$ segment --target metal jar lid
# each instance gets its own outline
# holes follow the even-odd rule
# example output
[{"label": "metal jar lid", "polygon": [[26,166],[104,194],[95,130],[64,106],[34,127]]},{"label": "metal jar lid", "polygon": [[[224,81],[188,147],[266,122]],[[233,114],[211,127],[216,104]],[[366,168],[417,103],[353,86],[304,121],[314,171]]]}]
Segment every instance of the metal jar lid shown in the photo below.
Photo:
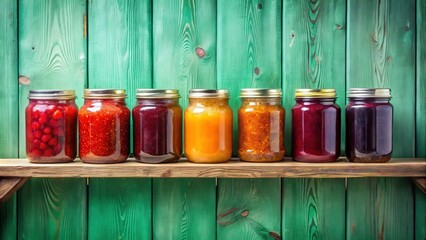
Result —
[{"label": "metal jar lid", "polygon": [[229,92],[228,90],[224,90],[208,89],[191,89],[189,92],[189,98],[228,98],[230,97]]},{"label": "metal jar lid", "polygon": [[84,98],[87,99],[123,99],[127,97],[126,93],[124,89],[85,89],[84,92]]},{"label": "metal jar lid", "polygon": [[298,98],[336,98],[336,90],[334,89],[296,89],[295,93],[295,97]]},{"label": "metal jar lid", "polygon": [[136,98],[139,99],[172,99],[179,98],[181,97],[178,90],[172,89],[137,89],[136,92]]},{"label": "metal jar lid", "polygon": [[240,98],[261,98],[265,97],[272,98],[280,98],[282,97],[282,93],[281,89],[276,89],[256,88],[247,88],[245,89],[241,89],[240,92]]},{"label": "metal jar lid", "polygon": [[69,100],[76,99],[76,97],[75,90],[30,90],[29,93],[28,97],[29,99],[42,100],[51,100],[49,99],[56,100]]},{"label": "metal jar lid", "polygon": [[348,92],[348,98],[391,98],[391,89],[387,88],[350,88]]}]

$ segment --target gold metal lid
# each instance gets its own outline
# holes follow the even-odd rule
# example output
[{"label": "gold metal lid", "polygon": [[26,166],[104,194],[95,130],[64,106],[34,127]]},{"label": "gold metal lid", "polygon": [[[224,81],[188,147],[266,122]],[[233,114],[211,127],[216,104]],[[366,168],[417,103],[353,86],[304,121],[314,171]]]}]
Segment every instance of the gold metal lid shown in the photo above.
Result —
[{"label": "gold metal lid", "polygon": [[84,98],[87,99],[123,99],[127,97],[126,93],[124,89],[85,89],[84,92]]},{"label": "gold metal lid", "polygon": [[391,98],[391,89],[387,88],[350,88],[348,92],[348,98]]},{"label": "gold metal lid", "polygon": [[334,89],[296,89],[295,93],[295,97],[298,98],[336,98],[336,90]]},{"label": "gold metal lid", "polygon": [[280,98],[282,97],[282,93],[281,89],[276,89],[256,88],[246,88],[240,90],[240,98],[260,98],[264,97],[273,98]]},{"label": "gold metal lid", "polygon": [[57,100],[67,100],[76,99],[76,97],[75,90],[30,90],[29,93],[28,97],[29,99],[42,100],[50,100],[48,99]]},{"label": "gold metal lid", "polygon": [[181,97],[178,90],[174,89],[137,89],[136,92],[136,98],[139,99],[164,99],[162,98],[170,99],[179,98]]},{"label": "gold metal lid", "polygon": [[191,89],[189,92],[189,98],[228,98],[230,97],[229,92],[228,90],[224,90],[220,89],[221,90],[211,89]]}]

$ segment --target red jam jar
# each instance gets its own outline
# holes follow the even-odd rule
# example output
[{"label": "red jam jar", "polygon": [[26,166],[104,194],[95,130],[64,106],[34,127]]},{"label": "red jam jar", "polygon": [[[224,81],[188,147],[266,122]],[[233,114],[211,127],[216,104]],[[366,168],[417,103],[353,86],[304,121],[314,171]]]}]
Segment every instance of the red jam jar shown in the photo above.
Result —
[{"label": "red jam jar", "polygon": [[78,109],[75,103],[76,94],[74,90],[30,90],[29,95],[29,103],[25,110],[26,126],[26,155],[30,162],[39,163],[72,162],[76,157],[76,145],[77,115]]},{"label": "red jam jar", "polygon": [[125,90],[105,89],[85,89],[84,94],[84,104],[78,113],[79,131],[79,156],[83,162],[90,163],[116,163],[123,162],[128,158],[130,150],[129,148],[130,136],[130,111],[126,106],[125,100],[126,96]]},{"label": "red jam jar", "polygon": [[182,154],[182,109],[179,104],[179,90],[140,89],[136,90],[137,105],[133,108],[132,115],[133,116],[134,152],[135,157],[138,161],[148,163],[158,163],[175,162],[179,160]]},{"label": "red jam jar", "polygon": [[346,157],[353,162],[386,162],[391,159],[392,151],[392,137],[393,115],[393,107],[390,102],[391,94],[391,90],[386,88],[350,88],[348,95],[349,102],[346,107]]},{"label": "red jam jar", "polygon": [[340,131],[341,111],[339,107],[335,102],[336,98],[336,93],[334,89],[296,89],[295,97],[296,103],[292,109],[292,125],[293,159],[297,161],[306,162],[331,162],[338,160],[340,149]]}]

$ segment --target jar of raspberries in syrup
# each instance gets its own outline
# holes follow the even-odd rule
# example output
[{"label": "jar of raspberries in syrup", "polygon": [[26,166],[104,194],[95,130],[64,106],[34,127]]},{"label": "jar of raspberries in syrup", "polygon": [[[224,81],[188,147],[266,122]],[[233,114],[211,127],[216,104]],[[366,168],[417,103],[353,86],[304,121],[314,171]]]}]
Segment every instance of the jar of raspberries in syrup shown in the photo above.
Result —
[{"label": "jar of raspberries in syrup", "polygon": [[76,143],[77,117],[78,109],[75,103],[76,94],[74,90],[30,90],[29,95],[29,103],[25,110],[26,128],[26,155],[30,162],[35,163],[47,163],[72,162],[76,157]]}]

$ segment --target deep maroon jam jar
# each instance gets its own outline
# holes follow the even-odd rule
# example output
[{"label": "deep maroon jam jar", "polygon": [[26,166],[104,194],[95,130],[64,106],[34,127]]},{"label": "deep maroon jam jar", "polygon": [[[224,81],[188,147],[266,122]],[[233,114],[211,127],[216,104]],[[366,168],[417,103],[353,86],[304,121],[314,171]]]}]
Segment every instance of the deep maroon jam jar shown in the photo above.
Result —
[{"label": "deep maroon jam jar", "polygon": [[158,163],[175,162],[181,157],[182,151],[182,109],[179,105],[179,100],[180,96],[178,90],[141,89],[138,89],[136,93],[137,103],[132,112],[134,125],[133,129],[134,137],[134,154],[136,159],[141,162],[150,163]]},{"label": "deep maroon jam jar", "polygon": [[26,155],[30,162],[39,163],[69,162],[75,159],[77,150],[76,146],[77,116],[77,107],[75,103],[76,94],[74,90],[30,90],[29,95],[29,103],[25,110],[26,124]]},{"label": "deep maroon jam jar", "polygon": [[306,162],[331,162],[338,159],[340,150],[340,131],[341,111],[339,107],[335,102],[336,98],[336,93],[334,89],[296,89],[295,99],[296,103],[292,109],[292,125],[293,159],[297,161]]},{"label": "deep maroon jam jar", "polygon": [[391,89],[381,88],[350,88],[348,95],[349,104],[346,107],[346,155],[349,160],[355,162],[386,162],[390,160],[392,153],[392,135],[393,113],[393,107],[390,103],[391,93]]}]

